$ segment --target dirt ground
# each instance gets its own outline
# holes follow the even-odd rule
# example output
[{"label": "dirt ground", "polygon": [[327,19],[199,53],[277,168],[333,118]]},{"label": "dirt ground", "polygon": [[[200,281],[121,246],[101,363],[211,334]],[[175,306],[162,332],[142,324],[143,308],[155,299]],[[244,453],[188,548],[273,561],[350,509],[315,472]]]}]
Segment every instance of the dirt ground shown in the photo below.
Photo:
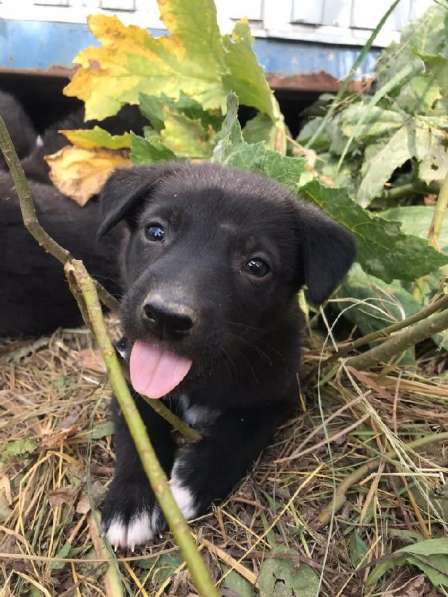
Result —
[{"label": "dirt ground", "polygon": [[[322,368],[320,390],[316,385],[322,352],[319,338],[314,338],[315,349],[305,352],[303,382],[298,397],[297,417],[284,426],[246,479],[224,503],[192,524],[193,533],[222,596],[258,594],[257,581],[261,566],[282,546],[295,570],[307,565],[319,576],[322,596],[396,595],[403,597],[444,594],[435,589],[419,568],[402,565],[370,585],[367,581],[379,560],[406,544],[446,533],[448,443],[437,436],[448,431],[448,387],[444,379],[445,357],[431,348],[420,357],[418,373],[391,368],[375,373],[339,368],[326,378]],[[108,416],[109,391],[101,361],[88,330],[80,328],[33,341],[5,342],[0,345],[0,585],[1,596],[69,596],[112,595],[106,572],[109,565],[119,571],[124,594],[140,596],[175,595],[179,597],[196,594],[178,551],[167,532],[154,544],[135,553],[113,552],[103,543],[97,522],[98,506],[113,473],[112,429]],[[324,520],[323,510],[337,494],[338,508]],[[275,586],[274,595],[296,595],[287,591],[281,577]],[[409,447],[418,438],[427,438],[425,447]]]}]

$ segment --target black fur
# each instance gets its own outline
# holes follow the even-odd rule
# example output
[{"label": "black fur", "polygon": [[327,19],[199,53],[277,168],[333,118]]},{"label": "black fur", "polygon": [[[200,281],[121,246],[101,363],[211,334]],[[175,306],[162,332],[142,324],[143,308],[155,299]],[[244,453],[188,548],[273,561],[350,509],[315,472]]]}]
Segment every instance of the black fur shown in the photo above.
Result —
[{"label": "black fur", "polygon": [[[354,243],[348,232],[330,220],[316,208],[299,201],[285,188],[263,177],[215,165],[192,165],[169,163],[158,166],[134,168],[117,172],[107,182],[101,198],[103,217],[100,233],[104,235],[125,219],[129,233],[122,249],[123,298],[122,303],[122,325],[131,346],[135,340],[156,340],[178,354],[192,359],[193,365],[187,376],[171,394],[163,399],[177,412],[198,427],[203,435],[202,441],[178,451],[163,421],[137,396],[138,404],[166,473],[170,475],[174,494],[189,518],[207,510],[212,502],[224,498],[241,478],[270,438],[276,426],[288,417],[297,403],[297,384],[302,318],[297,306],[296,292],[305,285],[311,301],[319,303],[327,299],[349,268],[354,258]],[[163,527],[163,519],[155,503],[125,424],[115,407],[117,467],[115,475],[103,508],[104,526],[111,542],[130,547],[150,539]],[[168,326],[154,329],[142,315],[142,309],[154,296],[162,306],[176,304],[180,312],[169,316],[183,323],[187,312],[190,324],[187,332],[173,334]],[[271,272],[261,279],[250,276],[244,265],[255,256],[270,264]],[[145,226],[154,222],[163,223],[166,236],[161,243],[145,238]],[[145,534],[143,527],[151,519],[152,528]]]},{"label": "black fur", "polygon": [[[0,336],[32,336],[51,332],[59,326],[73,326],[81,323],[79,310],[67,286],[62,265],[40,247],[23,225],[16,193],[9,175],[0,174]],[[89,271],[113,292],[118,295],[118,269],[114,257],[120,234],[118,230],[102,243],[95,238],[100,218],[98,201],[93,200],[81,208],[49,185],[31,182],[30,186],[35,202],[39,220],[47,232],[78,258],[83,259]]]},{"label": "black fur", "polygon": [[[10,94],[0,91],[0,115],[4,120],[19,158],[22,159],[28,156],[34,149],[36,145],[37,135],[31,120],[18,100]],[[6,170],[7,166],[0,151],[0,169]]]},{"label": "black fur", "polygon": [[53,154],[69,144],[68,139],[58,131],[76,129],[91,129],[98,125],[112,134],[120,134],[131,131],[141,135],[145,122],[136,106],[124,106],[117,114],[102,121],[91,120],[84,121],[84,109],[81,107],[53,123],[45,131],[42,136],[42,144],[37,147],[21,162],[27,178],[43,183],[50,184],[49,167],[45,160],[45,156]]}]

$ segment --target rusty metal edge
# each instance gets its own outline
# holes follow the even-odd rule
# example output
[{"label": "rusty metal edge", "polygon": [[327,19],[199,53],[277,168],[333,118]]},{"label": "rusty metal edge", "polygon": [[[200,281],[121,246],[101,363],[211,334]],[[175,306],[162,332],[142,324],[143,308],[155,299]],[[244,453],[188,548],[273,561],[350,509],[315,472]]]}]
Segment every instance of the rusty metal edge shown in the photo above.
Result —
[{"label": "rusty metal edge", "polygon": [[[338,91],[340,85],[340,81],[331,75],[323,71],[310,74],[300,74],[289,76],[285,76],[272,73],[268,73],[266,77],[272,89],[279,91],[316,93],[334,93]],[[45,69],[11,69],[0,67],[0,75],[7,74],[36,77],[54,77],[71,79],[77,67],[70,68],[62,66],[55,65]],[[373,81],[373,76],[359,81],[352,81],[349,87],[350,91],[362,93],[366,92],[371,86]]]}]

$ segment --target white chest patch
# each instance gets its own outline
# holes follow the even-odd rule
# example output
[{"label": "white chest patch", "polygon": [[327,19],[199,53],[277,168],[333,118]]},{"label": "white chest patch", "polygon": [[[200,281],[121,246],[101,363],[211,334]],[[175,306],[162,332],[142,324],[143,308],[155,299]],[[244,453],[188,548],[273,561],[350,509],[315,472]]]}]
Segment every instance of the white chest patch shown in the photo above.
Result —
[{"label": "white chest patch", "polygon": [[190,426],[206,426],[213,423],[217,419],[220,414],[218,410],[196,405],[191,405],[188,396],[184,395],[179,398],[183,418]]}]

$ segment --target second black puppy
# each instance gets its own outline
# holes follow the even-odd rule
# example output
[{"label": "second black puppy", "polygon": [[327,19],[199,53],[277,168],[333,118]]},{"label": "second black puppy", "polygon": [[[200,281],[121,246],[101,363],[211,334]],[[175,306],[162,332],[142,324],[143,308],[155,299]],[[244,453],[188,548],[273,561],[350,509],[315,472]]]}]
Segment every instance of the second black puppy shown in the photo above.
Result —
[{"label": "second black puppy", "polygon": [[[100,232],[104,234],[124,218],[128,225],[128,234],[123,247],[122,270],[125,295],[122,304],[122,324],[131,347],[130,370],[132,385],[138,393],[166,400],[190,424],[199,428],[204,439],[177,451],[168,424],[137,396],[138,405],[170,483],[175,498],[187,519],[204,512],[213,502],[224,498],[249,468],[280,422],[289,416],[297,401],[297,379],[302,321],[295,293],[306,285],[309,299],[316,304],[323,302],[336,287],[354,260],[354,245],[350,234],[316,209],[301,202],[285,188],[263,177],[219,166],[169,163],[160,166],[135,168],[118,172],[107,182],[102,198],[104,217]],[[115,405],[117,469],[103,508],[103,522],[109,541],[116,546],[131,547],[151,540],[164,526],[164,520],[142,468],[125,423]]]}]

